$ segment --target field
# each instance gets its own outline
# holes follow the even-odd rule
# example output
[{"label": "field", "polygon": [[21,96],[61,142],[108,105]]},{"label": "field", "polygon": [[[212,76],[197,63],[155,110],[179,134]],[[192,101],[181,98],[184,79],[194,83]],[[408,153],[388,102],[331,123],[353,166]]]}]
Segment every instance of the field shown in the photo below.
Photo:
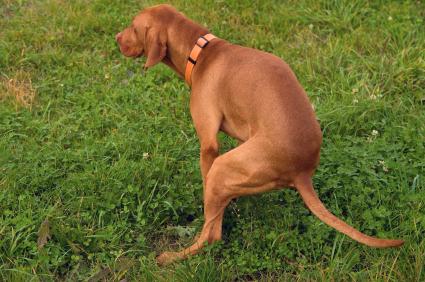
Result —
[{"label": "field", "polygon": [[[289,64],[306,90],[320,120],[324,138],[320,165],[314,178],[314,184],[322,200],[333,213],[367,234],[382,237],[406,239],[402,248],[379,250],[363,246],[327,227],[309,212],[296,192],[287,190],[238,199],[226,209],[223,241],[210,246],[202,253],[186,261],[162,268],[155,265],[155,258],[161,251],[178,249],[189,244],[202,225],[202,183],[198,163],[199,147],[189,112],[189,89],[172,71],[162,64],[142,73],[143,59],[133,60],[121,56],[114,40],[115,34],[124,28],[140,9],[158,3],[153,1],[113,0],[0,0],[0,281],[104,281],[283,281],[425,281],[425,3],[418,1],[247,1],[194,1],[174,0],[169,2],[195,21],[208,27],[212,33],[231,42],[275,53]],[[221,134],[222,153],[237,145],[235,141]]]}]

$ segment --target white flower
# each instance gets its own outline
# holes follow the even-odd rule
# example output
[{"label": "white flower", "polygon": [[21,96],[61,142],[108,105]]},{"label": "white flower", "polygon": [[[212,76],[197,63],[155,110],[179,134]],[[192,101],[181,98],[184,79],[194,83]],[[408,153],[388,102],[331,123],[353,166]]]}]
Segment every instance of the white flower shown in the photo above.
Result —
[{"label": "white flower", "polygon": [[386,167],[385,162],[384,160],[380,160],[379,163],[381,165],[384,172],[388,172],[388,168]]},{"label": "white flower", "polygon": [[308,26],[310,30],[312,30],[314,26],[313,24],[309,24],[309,26]]},{"label": "white flower", "polygon": [[388,21],[392,21],[393,19],[390,15],[388,18]]},{"label": "white flower", "polygon": [[145,152],[143,154],[143,159],[145,159],[149,158],[149,153]]},{"label": "white flower", "polygon": [[377,98],[377,96],[373,94],[371,95],[370,96],[371,101],[372,100],[376,100]]},{"label": "white flower", "polygon": [[371,131],[372,136],[376,136],[380,133],[376,130],[372,130],[372,133]]},{"label": "white flower", "polygon": [[355,104],[359,102],[358,99],[353,99],[353,103]]}]

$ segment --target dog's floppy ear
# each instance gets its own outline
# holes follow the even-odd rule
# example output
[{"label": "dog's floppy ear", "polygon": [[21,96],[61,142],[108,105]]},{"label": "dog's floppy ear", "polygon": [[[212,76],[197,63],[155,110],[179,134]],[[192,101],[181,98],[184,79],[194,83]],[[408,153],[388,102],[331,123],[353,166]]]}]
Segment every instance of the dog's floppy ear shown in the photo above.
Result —
[{"label": "dog's floppy ear", "polygon": [[149,28],[146,30],[145,43],[145,48],[146,52],[147,60],[144,66],[145,70],[146,69],[153,66],[163,60],[166,55],[167,48],[166,45],[166,35],[165,31],[155,28]]}]

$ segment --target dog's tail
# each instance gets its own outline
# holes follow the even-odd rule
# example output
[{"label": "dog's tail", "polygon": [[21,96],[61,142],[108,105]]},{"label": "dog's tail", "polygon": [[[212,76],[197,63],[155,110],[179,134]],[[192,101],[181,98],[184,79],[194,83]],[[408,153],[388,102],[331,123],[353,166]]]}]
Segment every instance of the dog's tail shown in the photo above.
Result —
[{"label": "dog's tail", "polygon": [[328,211],[319,198],[314,190],[312,182],[310,177],[304,177],[295,182],[296,188],[300,194],[303,200],[312,213],[317,216],[320,220],[356,241],[369,246],[379,248],[394,247],[401,246],[404,242],[403,240],[399,240],[383,239],[375,238],[364,234],[352,227]]}]

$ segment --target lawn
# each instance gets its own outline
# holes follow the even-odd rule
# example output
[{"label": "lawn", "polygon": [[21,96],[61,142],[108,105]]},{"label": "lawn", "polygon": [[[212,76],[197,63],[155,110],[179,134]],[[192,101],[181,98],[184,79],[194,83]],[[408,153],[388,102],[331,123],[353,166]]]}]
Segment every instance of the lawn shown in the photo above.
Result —
[{"label": "lawn", "polygon": [[[190,90],[166,65],[158,65],[142,74],[143,59],[133,60],[121,56],[114,40],[115,34],[124,28],[141,8],[158,3],[153,1],[73,0],[0,0],[0,281],[102,280],[153,281],[306,281],[425,281],[425,3],[418,1],[234,1],[169,1],[189,17],[209,28],[212,33],[231,42],[275,53],[290,65],[305,88],[316,111],[324,136],[320,165],[314,178],[314,184],[322,200],[333,213],[369,235],[405,239],[405,246],[395,249],[372,249],[359,244],[323,224],[307,210],[296,191],[287,190],[239,199],[227,207],[224,224],[224,241],[210,246],[202,253],[186,261],[162,268],[155,265],[155,258],[161,251],[178,249],[189,244],[202,225],[202,183],[198,162],[199,146],[188,109]],[[237,145],[232,139],[220,134],[223,152]]]}]

